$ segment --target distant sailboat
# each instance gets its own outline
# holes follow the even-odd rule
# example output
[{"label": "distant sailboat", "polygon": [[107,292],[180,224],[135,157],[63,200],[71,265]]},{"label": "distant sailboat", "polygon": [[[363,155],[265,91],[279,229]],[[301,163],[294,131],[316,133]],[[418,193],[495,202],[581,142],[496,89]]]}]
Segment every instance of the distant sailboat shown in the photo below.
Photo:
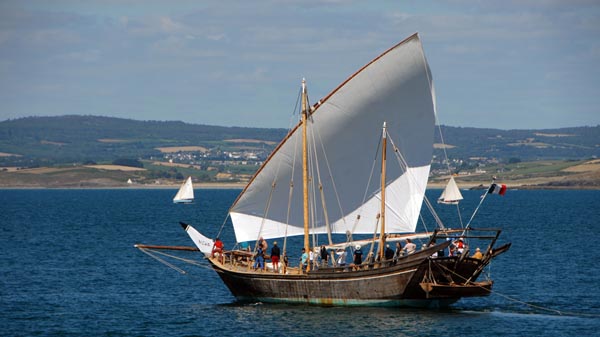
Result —
[{"label": "distant sailboat", "polygon": [[451,177],[446,187],[438,199],[438,203],[443,204],[458,204],[460,200],[464,200],[461,193],[453,177]]},{"label": "distant sailboat", "polygon": [[187,178],[187,180],[180,186],[179,190],[173,199],[174,204],[175,203],[192,203],[194,200],[194,193],[192,181],[191,176]]}]

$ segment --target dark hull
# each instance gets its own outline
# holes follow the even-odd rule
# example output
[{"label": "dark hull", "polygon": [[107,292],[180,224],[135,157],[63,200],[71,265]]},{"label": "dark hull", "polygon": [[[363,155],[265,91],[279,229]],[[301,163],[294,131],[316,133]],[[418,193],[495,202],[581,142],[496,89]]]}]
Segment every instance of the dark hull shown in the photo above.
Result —
[{"label": "dark hull", "polygon": [[[458,265],[456,258],[430,258],[431,254],[440,249],[439,245],[399,259],[395,264],[364,266],[362,270],[351,270],[351,268],[324,268],[304,274],[297,273],[280,274],[269,272],[257,272],[244,268],[231,268],[214,259],[209,259],[213,267],[234,296],[241,301],[280,303],[297,303],[338,306],[400,306],[423,307],[442,307],[454,303],[463,296],[458,292],[453,296],[433,296],[423,290],[420,284],[423,280],[430,264],[439,262],[468,277],[478,270],[481,264],[480,260],[466,259]],[[444,277],[439,273],[437,277]]]},{"label": "dark hull", "polygon": [[[411,280],[404,295],[405,298],[416,299],[439,298],[458,297],[456,298],[466,297],[469,295],[462,295],[458,291],[455,296],[450,296],[443,294],[439,296],[431,293],[427,294],[419,284],[428,279],[436,280],[436,282],[440,287],[443,285],[464,285],[467,280],[473,282],[476,280],[483,269],[482,263],[487,265],[490,261],[485,262],[477,259],[469,258],[465,258],[461,260],[457,257],[442,257],[423,261]],[[428,275],[430,272],[432,275]]]}]

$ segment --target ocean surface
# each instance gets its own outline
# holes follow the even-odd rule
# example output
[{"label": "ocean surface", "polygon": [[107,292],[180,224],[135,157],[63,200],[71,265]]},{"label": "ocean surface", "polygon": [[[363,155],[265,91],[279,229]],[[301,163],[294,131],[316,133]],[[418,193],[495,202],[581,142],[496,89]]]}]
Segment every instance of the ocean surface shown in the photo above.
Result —
[{"label": "ocean surface", "polygon": [[[185,221],[209,236],[216,236],[224,221],[227,210],[240,190],[196,190],[197,202],[191,205],[174,205],[171,200],[176,190],[121,189],[117,190],[0,190],[0,336],[462,336],[600,336],[600,191],[531,191],[511,190],[503,197],[490,194],[471,225],[503,228],[500,244],[512,241],[512,248],[492,262],[489,272],[495,282],[493,294],[486,298],[463,299],[447,309],[315,307],[300,305],[279,305],[256,303],[238,303],[214,272],[203,262],[199,266],[163,257],[188,273],[182,274],[132,247],[136,243],[190,246],[191,241],[177,222]],[[479,201],[482,191],[464,191],[465,200],[461,205],[463,221],[467,220]],[[235,242],[233,230],[226,225],[221,235],[228,249]],[[455,214],[456,207],[442,208],[435,205],[443,219]],[[199,253],[179,252],[179,257],[199,260]],[[433,190],[427,193],[433,201],[441,192]],[[445,220],[446,227],[459,227],[457,222]]]}]

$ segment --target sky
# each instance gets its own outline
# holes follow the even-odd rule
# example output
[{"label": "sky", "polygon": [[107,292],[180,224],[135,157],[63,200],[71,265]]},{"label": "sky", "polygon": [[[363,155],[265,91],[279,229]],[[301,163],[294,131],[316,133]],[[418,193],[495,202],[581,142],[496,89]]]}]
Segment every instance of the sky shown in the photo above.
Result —
[{"label": "sky", "polygon": [[595,126],[600,124],[600,0],[521,0],[487,1],[482,0],[412,1],[290,0],[268,1],[54,0],[0,0],[0,121],[28,116],[95,115],[144,120],[174,120],[197,124],[254,127],[288,127],[299,118],[293,115],[302,78],[306,78],[311,102],[324,97],[358,69],[414,32],[419,32],[435,83],[439,123],[453,126],[506,129],[543,129],[577,126]]}]

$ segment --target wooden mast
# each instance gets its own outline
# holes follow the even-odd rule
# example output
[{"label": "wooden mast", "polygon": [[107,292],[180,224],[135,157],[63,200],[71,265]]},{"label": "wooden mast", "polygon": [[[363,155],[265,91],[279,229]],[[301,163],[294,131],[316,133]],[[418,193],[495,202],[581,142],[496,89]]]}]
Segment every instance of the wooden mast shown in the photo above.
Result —
[{"label": "wooden mast", "polygon": [[[301,115],[302,121],[302,150],[303,184],[303,206],[304,228],[304,243],[305,253],[310,256],[309,237],[309,225],[308,180],[308,161],[307,138],[308,105],[308,101],[305,78],[302,81],[302,111]],[[310,263],[310,259],[307,262],[307,271],[311,269]]]},{"label": "wooden mast", "polygon": [[385,197],[386,175],[386,149],[387,145],[386,128],[386,122],[383,123],[382,140],[382,155],[381,178],[381,206],[380,213],[381,229],[380,233],[379,256],[379,260],[383,261],[384,257],[385,241]]}]

